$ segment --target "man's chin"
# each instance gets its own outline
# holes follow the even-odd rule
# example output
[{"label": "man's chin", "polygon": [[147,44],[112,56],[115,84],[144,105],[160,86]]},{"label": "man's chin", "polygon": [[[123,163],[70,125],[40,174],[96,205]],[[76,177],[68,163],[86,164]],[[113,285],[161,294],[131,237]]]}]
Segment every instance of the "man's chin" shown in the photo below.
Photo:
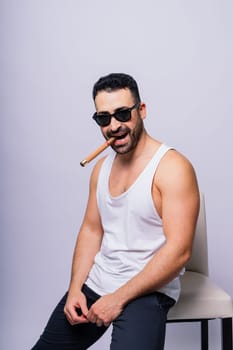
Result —
[{"label": "man's chin", "polygon": [[133,150],[132,149],[128,144],[126,145],[121,145],[117,146],[113,145],[112,147],[114,151],[118,154],[123,154],[121,155],[129,153],[129,152]]}]

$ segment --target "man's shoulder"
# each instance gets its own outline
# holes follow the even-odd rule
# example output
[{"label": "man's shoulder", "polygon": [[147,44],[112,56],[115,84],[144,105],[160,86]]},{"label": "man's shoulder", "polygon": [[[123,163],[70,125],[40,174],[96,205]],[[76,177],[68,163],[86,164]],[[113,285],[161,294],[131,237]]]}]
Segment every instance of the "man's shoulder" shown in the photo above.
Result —
[{"label": "man's shoulder", "polygon": [[92,183],[96,185],[97,183],[97,182],[101,168],[102,165],[107,156],[105,156],[103,157],[97,161],[97,162],[94,166],[92,171],[90,180],[91,182]]},{"label": "man's shoulder", "polygon": [[155,179],[158,186],[173,186],[181,184],[181,185],[191,181],[195,181],[196,178],[195,171],[192,164],[188,158],[181,153],[176,150],[172,148],[169,149],[161,160],[156,173]]},{"label": "man's shoulder", "polygon": [[168,168],[172,167],[173,169],[176,168],[182,168],[188,166],[188,167],[192,166],[192,165],[189,159],[183,154],[178,151],[175,148],[169,147],[168,146],[168,150],[161,161],[161,167]]}]

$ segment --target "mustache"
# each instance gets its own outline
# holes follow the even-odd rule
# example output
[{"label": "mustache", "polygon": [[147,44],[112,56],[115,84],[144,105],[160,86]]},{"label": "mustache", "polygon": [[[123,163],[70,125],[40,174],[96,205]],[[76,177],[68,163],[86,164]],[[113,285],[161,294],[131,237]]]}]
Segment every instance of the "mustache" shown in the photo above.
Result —
[{"label": "mustache", "polygon": [[118,134],[125,134],[130,132],[130,129],[128,127],[124,127],[120,126],[116,131],[108,131],[106,134],[108,138],[115,137],[117,137]]}]

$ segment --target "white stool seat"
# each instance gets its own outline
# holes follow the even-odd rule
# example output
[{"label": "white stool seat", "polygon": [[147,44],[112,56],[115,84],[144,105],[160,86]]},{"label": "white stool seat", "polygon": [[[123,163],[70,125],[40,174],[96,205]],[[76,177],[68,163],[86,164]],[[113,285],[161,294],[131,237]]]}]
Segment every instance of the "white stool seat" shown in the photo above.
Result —
[{"label": "white stool seat", "polygon": [[181,278],[181,293],[179,301],[173,308],[171,308],[168,314],[168,320],[180,320],[205,319],[226,318],[233,317],[233,306],[231,297],[222,289],[214,284],[208,277],[202,274],[195,272],[190,271],[186,271],[184,275]]}]

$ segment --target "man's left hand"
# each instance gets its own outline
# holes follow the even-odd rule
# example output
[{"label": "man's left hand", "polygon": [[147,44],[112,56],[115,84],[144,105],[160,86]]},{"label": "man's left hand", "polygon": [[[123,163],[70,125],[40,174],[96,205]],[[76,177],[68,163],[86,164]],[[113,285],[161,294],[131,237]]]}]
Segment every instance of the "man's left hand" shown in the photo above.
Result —
[{"label": "man's left hand", "polygon": [[88,314],[86,316],[89,321],[98,325],[96,326],[109,326],[112,321],[117,318],[122,311],[123,307],[119,301],[114,293],[103,296],[94,303],[89,310]]}]

